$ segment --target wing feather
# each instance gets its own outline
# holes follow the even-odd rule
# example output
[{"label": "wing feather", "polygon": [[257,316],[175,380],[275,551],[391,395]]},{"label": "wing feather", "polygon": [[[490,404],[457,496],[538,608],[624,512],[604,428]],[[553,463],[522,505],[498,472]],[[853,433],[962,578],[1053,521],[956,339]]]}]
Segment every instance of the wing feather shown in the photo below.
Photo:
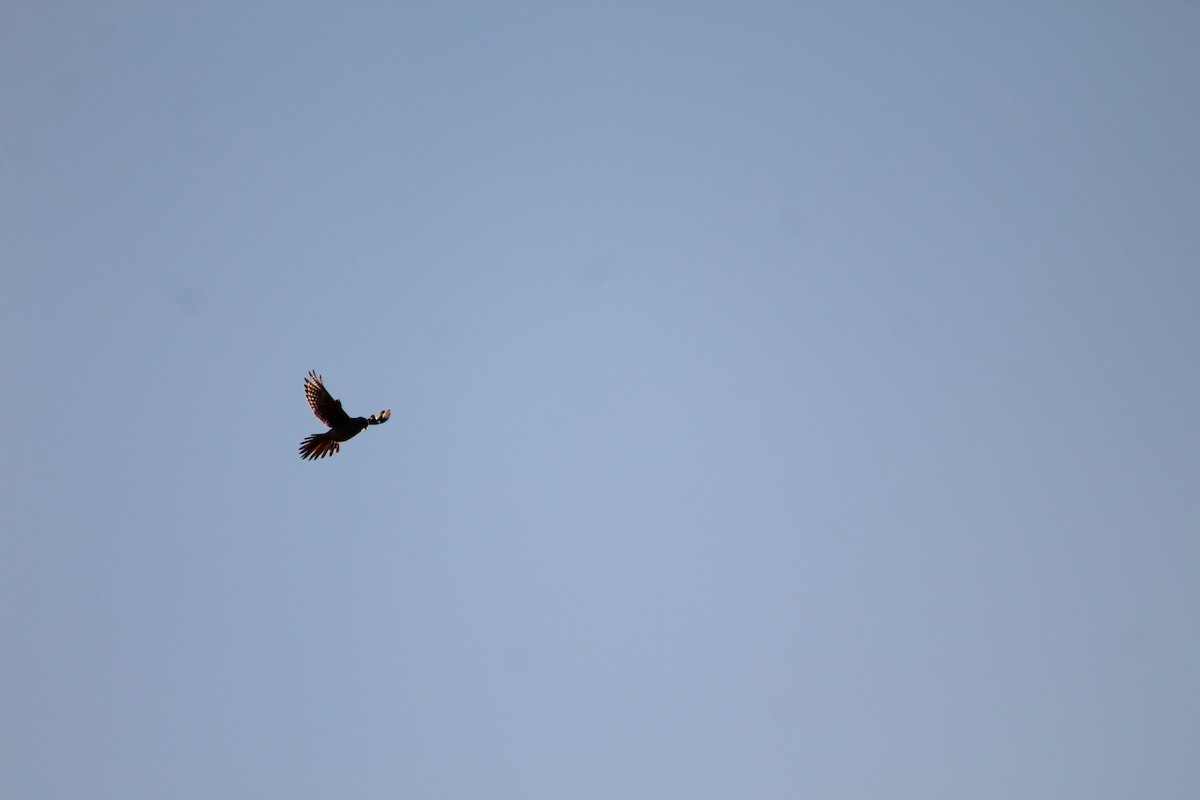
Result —
[{"label": "wing feather", "polygon": [[314,371],[310,371],[304,387],[306,397],[315,416],[328,427],[334,428],[351,424],[351,420],[342,407],[340,400],[333,398],[323,384],[322,377]]}]

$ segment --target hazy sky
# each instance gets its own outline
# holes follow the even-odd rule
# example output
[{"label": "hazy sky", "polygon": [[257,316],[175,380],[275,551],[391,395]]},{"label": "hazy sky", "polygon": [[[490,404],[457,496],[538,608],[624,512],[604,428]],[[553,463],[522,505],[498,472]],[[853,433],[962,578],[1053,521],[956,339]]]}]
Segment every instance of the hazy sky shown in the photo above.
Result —
[{"label": "hazy sky", "polygon": [[[0,797],[51,800],[486,798],[497,800],[805,798],[1197,798],[1200,779],[1200,3],[130,3],[6,1],[0,7],[0,326],[6,431],[0,490]],[[306,371],[316,368],[353,415],[394,412],[327,460],[301,462],[299,440],[321,429],[302,396]]]}]

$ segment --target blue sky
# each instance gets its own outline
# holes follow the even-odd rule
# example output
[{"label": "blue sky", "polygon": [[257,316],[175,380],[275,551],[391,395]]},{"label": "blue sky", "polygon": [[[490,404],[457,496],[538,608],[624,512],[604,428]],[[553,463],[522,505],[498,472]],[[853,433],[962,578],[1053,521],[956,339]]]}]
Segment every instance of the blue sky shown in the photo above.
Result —
[{"label": "blue sky", "polygon": [[[1200,6],[1192,3],[8,3],[0,11],[0,327],[8,422],[0,510],[0,795],[16,798],[1062,798],[1194,797],[1200,789],[1200,372],[1200,48]],[[319,427],[302,397],[306,371],[316,368],[352,414],[394,413],[329,459],[302,463],[295,448]]]}]

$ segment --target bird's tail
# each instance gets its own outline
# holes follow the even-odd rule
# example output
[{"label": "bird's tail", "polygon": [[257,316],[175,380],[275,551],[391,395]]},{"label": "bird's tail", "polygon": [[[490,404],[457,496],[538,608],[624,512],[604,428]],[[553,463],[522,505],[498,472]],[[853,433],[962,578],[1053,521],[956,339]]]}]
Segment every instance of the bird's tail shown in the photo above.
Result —
[{"label": "bird's tail", "polygon": [[304,439],[299,449],[302,459],[313,460],[338,453],[340,449],[339,442],[332,440],[328,433],[314,434]]}]

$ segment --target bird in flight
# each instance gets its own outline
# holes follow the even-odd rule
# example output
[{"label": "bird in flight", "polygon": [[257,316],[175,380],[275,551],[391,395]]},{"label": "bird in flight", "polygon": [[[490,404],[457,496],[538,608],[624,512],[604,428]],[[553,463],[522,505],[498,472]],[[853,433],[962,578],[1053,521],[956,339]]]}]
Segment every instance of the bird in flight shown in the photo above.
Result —
[{"label": "bird in flight", "polygon": [[333,398],[324,386],[322,377],[311,370],[304,384],[306,398],[313,412],[330,430],[322,433],[314,434],[304,439],[299,449],[302,459],[312,460],[339,452],[341,442],[347,441],[369,425],[381,424],[390,418],[390,409],[382,411],[378,416],[352,418],[344,411],[340,400]]}]

